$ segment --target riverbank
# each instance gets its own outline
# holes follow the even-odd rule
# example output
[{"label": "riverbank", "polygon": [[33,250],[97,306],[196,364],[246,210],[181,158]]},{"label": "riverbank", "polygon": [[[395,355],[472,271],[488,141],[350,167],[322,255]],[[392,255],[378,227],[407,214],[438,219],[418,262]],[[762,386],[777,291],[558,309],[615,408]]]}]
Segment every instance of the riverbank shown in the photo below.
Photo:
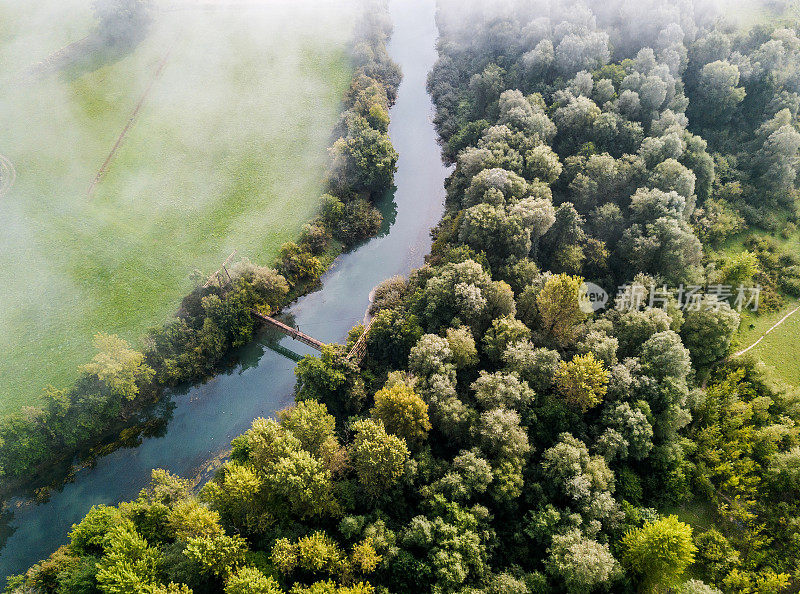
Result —
[{"label": "riverbank", "polygon": [[[6,574],[18,572],[52,552],[65,538],[70,525],[82,518],[93,504],[112,504],[132,498],[148,482],[152,468],[161,468],[188,477],[247,428],[255,417],[269,416],[291,402],[294,383],[294,362],[270,349],[274,347],[301,355],[312,352],[303,345],[261,333],[256,340],[237,351],[238,364],[226,372],[187,391],[171,394],[171,413],[162,434],[142,438],[136,448],[118,450],[96,461],[95,467],[78,472],[74,481],[52,495],[45,505],[28,504],[16,510],[9,527],[16,530],[0,554],[0,572]],[[432,120],[435,111],[425,88],[427,74],[436,59],[435,46],[437,37],[432,0],[395,1],[389,6],[396,30],[389,44],[389,53],[405,73],[390,117],[389,136],[399,155],[395,180],[394,205],[385,210],[397,209],[391,228],[384,234],[337,258],[321,279],[321,290],[303,297],[285,311],[288,321],[324,342],[342,342],[350,328],[362,319],[371,289],[386,278],[422,265],[431,243],[429,232],[442,215],[445,178],[449,171],[443,166]]]}]

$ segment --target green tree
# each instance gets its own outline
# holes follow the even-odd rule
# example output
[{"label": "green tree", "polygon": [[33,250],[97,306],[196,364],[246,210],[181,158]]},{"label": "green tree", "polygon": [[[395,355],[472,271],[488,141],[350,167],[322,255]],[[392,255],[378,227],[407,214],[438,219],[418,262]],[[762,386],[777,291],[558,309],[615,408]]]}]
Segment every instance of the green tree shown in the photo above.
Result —
[{"label": "green tree", "polygon": [[556,371],[559,365],[561,358],[558,352],[544,348],[537,348],[530,342],[520,342],[509,346],[502,357],[508,370],[516,372],[537,394],[545,393],[552,388]]},{"label": "green tree", "polygon": [[452,352],[447,340],[435,334],[424,334],[411,350],[408,361],[408,368],[413,374],[422,379],[426,379],[435,374],[451,375],[454,371],[454,366],[452,362]]},{"label": "green tree", "polygon": [[561,394],[569,405],[584,412],[600,404],[606,393],[609,375],[602,362],[591,353],[583,355],[577,355],[569,362],[562,361],[555,373],[555,382]]},{"label": "green tree", "polygon": [[336,416],[342,417],[359,412],[366,397],[359,367],[334,346],[327,345],[323,347],[321,355],[317,357],[311,356],[304,357],[295,368],[295,374],[297,378],[296,393],[298,402],[310,399],[321,401]]},{"label": "green tree", "polygon": [[617,448],[617,452],[623,459],[629,456],[637,460],[647,457],[653,446],[653,428],[648,419],[650,412],[649,406],[644,401],[638,401],[632,406],[628,402],[609,404],[603,412],[602,420],[605,425],[622,437],[623,441],[620,448]]},{"label": "green tree", "polygon": [[101,382],[105,383],[112,392],[129,400],[135,398],[139,393],[140,387],[149,383],[152,379],[155,373],[152,368],[145,364],[143,354],[130,348],[129,344],[118,336],[101,333],[97,333],[94,338],[94,345],[98,352],[91,362],[82,366],[81,371],[97,377]]},{"label": "green tree", "polygon": [[634,273],[643,272],[660,276],[673,285],[690,283],[699,279],[702,254],[702,248],[700,242],[685,221],[673,216],[664,216],[644,223],[635,223],[624,232],[620,245]]},{"label": "green tree", "polygon": [[704,368],[721,359],[727,354],[732,340],[740,325],[740,315],[729,306],[727,302],[718,300],[714,297],[708,295],[702,302],[698,308],[686,312],[685,320],[680,333],[682,339],[691,354],[693,361],[697,367]]},{"label": "green tree", "polygon": [[469,326],[475,336],[482,335],[493,319],[516,313],[513,293],[505,283],[493,281],[491,277],[479,263],[469,259],[456,263],[449,263],[440,268],[433,276],[424,281],[420,297],[415,306],[415,311],[419,316],[423,326],[429,333],[452,326],[456,320]]},{"label": "green tree", "polygon": [[652,377],[661,380],[672,378],[679,380],[685,379],[691,370],[690,352],[684,347],[679,335],[670,329],[653,334],[641,347],[640,358],[644,372]]},{"label": "green tree", "polygon": [[531,336],[531,331],[524,323],[510,316],[493,320],[491,326],[487,331],[483,338],[484,350],[489,359],[494,362],[500,361],[506,349],[510,344],[528,340]]},{"label": "green tree", "polygon": [[722,594],[720,590],[715,587],[710,586],[699,580],[692,579],[683,584],[678,591],[681,594]]},{"label": "green tree", "polygon": [[97,565],[97,582],[101,590],[110,594],[128,592],[142,592],[158,584],[158,573],[163,559],[159,550],[151,546],[129,526],[115,525],[110,528],[104,536],[104,553]]},{"label": "green tree", "polygon": [[703,66],[700,73],[698,89],[699,103],[697,113],[701,115],[703,122],[715,126],[730,120],[736,108],[743,100],[746,94],[745,89],[738,86],[740,79],[740,72],[736,65],[723,60],[717,60]]},{"label": "green tree", "polygon": [[753,277],[759,270],[759,261],[757,255],[749,251],[745,250],[732,256],[723,264],[721,281],[723,285],[727,285],[735,289],[740,286],[748,286],[752,283]]},{"label": "green tree", "polygon": [[256,516],[260,516],[265,513],[263,506],[257,499],[264,483],[262,476],[251,466],[231,463],[224,466],[221,480],[208,483],[200,494],[211,503],[213,508],[219,512],[223,518],[230,522],[248,529],[254,524],[258,523]]},{"label": "green tree", "polygon": [[674,159],[667,159],[656,166],[653,172],[651,179],[653,186],[665,192],[669,192],[674,191],[688,200],[694,195],[696,180],[695,174],[689,169]]},{"label": "green tree", "polygon": [[499,372],[491,374],[481,370],[479,378],[470,386],[475,394],[475,398],[479,406],[485,410],[496,408],[520,409],[532,404],[534,399],[534,393],[525,382],[520,380],[516,374]]},{"label": "green tree", "polygon": [[483,494],[491,483],[494,477],[491,466],[488,461],[481,457],[479,451],[471,451],[463,450],[453,460],[452,469],[446,473],[440,480],[432,484],[429,489],[432,492],[441,492],[450,500],[466,504],[473,496]]},{"label": "green tree", "polygon": [[272,313],[283,304],[290,288],[285,278],[272,268],[256,266],[245,259],[234,265],[230,271],[231,276],[235,279],[236,290],[251,289],[255,294],[255,305],[261,309],[268,315]]},{"label": "green tree", "polygon": [[618,569],[616,561],[610,552],[608,544],[601,544],[585,536],[576,528],[564,534],[557,534],[553,536],[552,543],[547,561],[548,570],[563,581],[568,593],[575,594],[588,592],[597,587],[608,583],[610,579]]},{"label": "green tree", "polygon": [[476,111],[480,116],[484,113],[489,105],[498,100],[503,90],[505,89],[504,82],[505,70],[496,64],[489,64],[481,73],[473,75],[469,83],[469,87],[475,99],[475,105]]},{"label": "green tree", "polygon": [[283,574],[288,576],[301,572],[317,576],[340,576],[348,572],[349,564],[345,553],[338,544],[329,536],[323,532],[317,531],[309,535],[299,538],[294,544],[287,538],[278,539],[273,546],[271,554],[271,560],[275,567]]},{"label": "green tree", "polygon": [[281,594],[284,592],[274,578],[266,576],[260,571],[253,567],[243,567],[229,576],[225,586],[224,594]]},{"label": "green tree", "polygon": [[305,246],[300,246],[293,242],[287,242],[281,248],[277,264],[278,269],[290,286],[294,287],[299,284],[316,282],[324,271],[324,267],[318,257],[314,256]]},{"label": "green tree", "polygon": [[485,252],[492,263],[497,263],[504,261],[510,257],[522,258],[528,254],[532,246],[530,232],[525,227],[521,218],[508,213],[504,207],[484,203],[469,208],[464,213],[459,231],[459,241],[471,248],[476,252]]},{"label": "green tree", "polygon": [[428,406],[416,392],[405,382],[399,381],[386,386],[375,394],[374,399],[375,405],[371,412],[373,418],[382,422],[387,432],[405,439],[406,443],[410,445],[418,445],[424,441],[431,426],[428,415]]},{"label": "green tree", "polygon": [[69,534],[71,546],[76,553],[83,555],[100,554],[103,550],[106,534],[110,532],[113,527],[124,523],[121,512],[116,508],[104,505],[98,505],[92,507],[79,524],[73,526]]},{"label": "green tree", "polygon": [[387,134],[372,128],[364,120],[364,125],[360,125],[347,136],[338,139],[330,149],[331,161],[328,177],[329,182],[339,195],[343,196],[364,192],[376,196],[391,187],[398,157]]},{"label": "green tree", "polygon": [[437,588],[444,592],[459,592],[467,584],[486,576],[489,570],[487,545],[491,542],[490,536],[485,530],[485,518],[479,505],[468,509],[455,503],[447,502],[439,495],[434,498],[425,514],[420,514],[412,518],[397,536],[401,547],[400,555],[393,560],[395,581],[399,592],[423,591],[427,592]]},{"label": "green tree", "polygon": [[278,510],[285,505],[292,514],[302,519],[335,515],[340,511],[334,496],[334,486],[331,473],[324,463],[303,450],[291,452],[278,460],[274,466],[265,474],[265,480],[271,496],[275,501],[275,506]]},{"label": "green tree", "polygon": [[244,561],[248,547],[246,541],[239,535],[230,536],[224,535],[192,538],[188,540],[184,553],[186,557],[195,562],[206,572],[218,577],[225,578],[235,571]]},{"label": "green tree", "polygon": [[371,329],[366,339],[366,350],[369,364],[380,366],[386,369],[398,369],[406,364],[411,350],[422,335],[422,330],[419,325],[417,317],[405,310],[399,309],[383,309],[378,312],[373,320]]},{"label": "green tree", "polygon": [[590,455],[586,445],[569,433],[561,433],[556,444],[543,452],[541,469],[546,480],[543,484],[549,492],[568,501],[572,507],[588,520],[607,521],[616,522],[619,517],[616,503],[611,495],[614,489],[614,476],[603,457]]},{"label": "green tree", "polygon": [[565,274],[559,274],[548,278],[536,300],[542,328],[545,334],[551,338],[556,345],[563,348],[574,342],[576,335],[576,326],[587,317],[580,307],[580,290],[583,283],[582,278]]},{"label": "green tree", "polygon": [[278,414],[281,426],[299,440],[302,447],[314,456],[319,457],[327,450],[334,446],[335,439],[335,418],[329,414],[326,405],[318,401],[310,399],[301,401]]},{"label": "green tree", "polygon": [[478,363],[478,355],[475,340],[469,328],[463,326],[458,328],[448,328],[446,336],[452,355],[453,361],[457,368],[462,369],[472,367]]},{"label": "green tree", "polygon": [[367,495],[375,499],[397,484],[404,474],[406,461],[409,455],[408,449],[404,439],[387,433],[382,421],[367,419],[355,422],[352,428],[355,433],[355,437],[348,450],[351,464],[355,472],[361,487]]},{"label": "green tree", "polygon": [[676,586],[687,567],[693,563],[697,549],[692,540],[692,527],[679,521],[676,516],[671,515],[646,524],[641,528],[628,530],[622,540],[622,559],[629,569],[640,576],[644,590],[649,593]]},{"label": "green tree", "polygon": [[29,409],[24,412],[10,414],[0,418],[0,476],[15,477],[29,476],[36,467],[46,461],[53,455],[52,442],[47,433],[43,428],[43,417],[39,409]]},{"label": "green tree", "polygon": [[222,534],[223,530],[220,524],[220,516],[218,512],[209,509],[194,499],[188,499],[174,504],[168,513],[167,521],[171,535],[182,540],[188,540],[195,537],[211,537]]}]

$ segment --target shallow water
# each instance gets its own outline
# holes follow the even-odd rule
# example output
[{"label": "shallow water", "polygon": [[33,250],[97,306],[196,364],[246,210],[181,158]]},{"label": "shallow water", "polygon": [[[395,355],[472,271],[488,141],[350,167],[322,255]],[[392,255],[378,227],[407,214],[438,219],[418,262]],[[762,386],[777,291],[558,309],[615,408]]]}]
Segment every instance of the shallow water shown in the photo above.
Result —
[{"label": "shallow water", "polygon": [[[67,541],[67,531],[97,503],[115,504],[133,498],[148,482],[152,468],[164,468],[183,476],[193,476],[204,463],[218,454],[257,417],[271,415],[291,402],[294,383],[294,361],[256,343],[242,353],[245,364],[173,398],[175,407],[164,436],[145,439],[138,448],[121,449],[97,461],[96,467],[80,471],[72,482],[41,505],[26,504],[15,511],[11,526],[15,531],[0,552],[0,576],[19,573]],[[387,233],[338,258],[323,278],[323,289],[299,300],[288,311],[300,329],[325,342],[343,342],[350,328],[363,318],[371,289],[384,279],[420,266],[430,247],[429,231],[442,215],[446,169],[442,164],[432,121],[434,109],[425,88],[427,74],[436,59],[435,0],[392,0],[390,6],[395,28],[388,52],[401,66],[404,76],[391,116],[390,135],[399,156],[394,203],[397,214]],[[279,346],[302,355],[312,352],[304,345],[284,337]]]}]

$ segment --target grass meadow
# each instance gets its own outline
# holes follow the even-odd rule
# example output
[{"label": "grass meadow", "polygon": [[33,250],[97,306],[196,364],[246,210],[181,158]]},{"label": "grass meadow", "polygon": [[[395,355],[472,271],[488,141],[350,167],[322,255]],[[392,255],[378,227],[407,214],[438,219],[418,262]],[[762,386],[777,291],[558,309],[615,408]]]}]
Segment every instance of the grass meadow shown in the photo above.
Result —
[{"label": "grass meadow", "polygon": [[[147,38],[129,53],[94,68],[73,69],[34,78],[21,74],[54,51],[86,35],[93,25],[89,0],[40,0],[34,3],[0,0],[0,152],[15,165],[17,182],[0,201],[3,222],[0,231],[0,414],[38,401],[45,386],[65,387],[77,377],[77,367],[92,357],[91,338],[98,331],[117,333],[137,346],[146,330],[168,318],[191,287],[190,274],[196,269],[212,273],[232,250],[259,262],[270,262],[282,243],[293,238],[318,207],[327,148],[351,74],[346,51],[355,11],[323,0],[294,3],[279,1],[244,9],[200,9],[190,2],[162,7]],[[166,55],[169,59],[104,177],[90,196],[88,188]]]},{"label": "grass meadow", "polygon": [[[794,355],[797,351],[796,341],[800,333],[800,312],[797,312],[767,336],[755,347],[750,351],[775,370],[777,378],[796,386],[800,386],[800,360]],[[783,307],[777,311],[761,313],[743,312],[739,331],[734,338],[732,351],[737,352],[746,348],[753,344],[769,329],[800,304],[797,299],[786,297]],[[720,255],[730,255],[744,251],[747,237],[756,236],[770,236],[785,252],[800,253],[800,232],[796,231],[787,237],[753,228],[730,239],[720,247]]]},{"label": "grass meadow", "polygon": [[[750,351],[775,370],[777,377],[795,386],[800,386],[800,359],[796,356],[797,350],[797,341],[800,334],[800,311],[798,311],[770,333],[755,347]],[[755,316],[750,313],[743,313],[740,330],[736,338],[737,344],[736,351],[742,350],[754,343],[770,328],[800,304],[797,300],[787,300],[786,304],[778,311]]]}]

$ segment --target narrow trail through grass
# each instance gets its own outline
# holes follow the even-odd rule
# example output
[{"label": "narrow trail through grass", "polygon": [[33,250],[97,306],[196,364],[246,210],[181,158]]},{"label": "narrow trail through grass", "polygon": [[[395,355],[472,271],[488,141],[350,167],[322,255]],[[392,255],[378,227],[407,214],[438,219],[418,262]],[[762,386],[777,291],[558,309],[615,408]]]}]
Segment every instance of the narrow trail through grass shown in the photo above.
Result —
[{"label": "narrow trail through grass", "polygon": [[734,358],[743,355],[748,352],[755,347],[760,343],[773,331],[780,326],[794,314],[798,311],[800,311],[800,306],[798,306],[782,318],[777,323],[772,326],[765,332],[751,345],[744,349],[739,351],[733,355]]},{"label": "narrow trail through grass", "polygon": [[17,175],[16,170],[12,162],[6,157],[0,154],[0,198],[3,198],[12,188],[16,180]]},{"label": "narrow trail through grass", "polygon": [[134,123],[139,113],[148,97],[161,76],[168,63],[173,48],[170,48],[165,54],[162,60],[158,63],[150,83],[145,90],[136,105],[125,126],[117,138],[116,142],[92,181],[88,190],[88,195],[90,198],[94,195],[96,187],[101,181]]}]

